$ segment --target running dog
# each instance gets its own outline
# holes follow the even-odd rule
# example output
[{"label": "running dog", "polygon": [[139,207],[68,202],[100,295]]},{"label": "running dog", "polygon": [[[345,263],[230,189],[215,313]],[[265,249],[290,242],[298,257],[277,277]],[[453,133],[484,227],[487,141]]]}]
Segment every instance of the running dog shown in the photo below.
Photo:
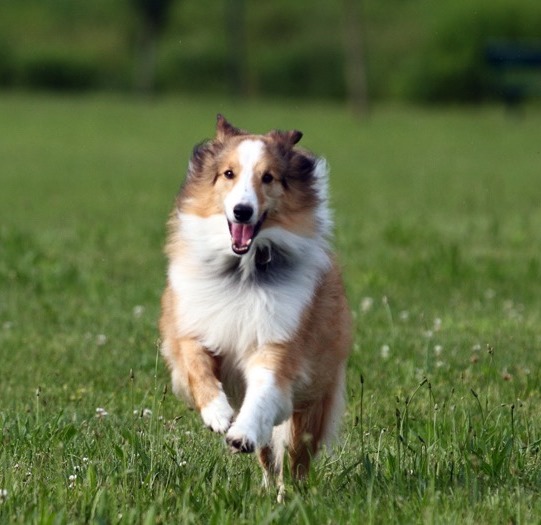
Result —
[{"label": "running dog", "polygon": [[282,485],[283,461],[287,455],[294,478],[306,476],[313,456],[334,437],[343,412],[345,369],[351,341],[351,322],[339,268],[330,247],[332,224],[328,203],[328,170],[325,160],[296,146],[303,134],[298,131],[272,131],[266,134],[252,134],[237,128],[218,115],[215,138],[195,146],[170,222],[166,253],[169,260],[167,285],[162,298],[161,351],[171,372],[174,392],[198,410],[206,426],[224,436],[232,452],[257,452],[267,484],[274,478]]}]

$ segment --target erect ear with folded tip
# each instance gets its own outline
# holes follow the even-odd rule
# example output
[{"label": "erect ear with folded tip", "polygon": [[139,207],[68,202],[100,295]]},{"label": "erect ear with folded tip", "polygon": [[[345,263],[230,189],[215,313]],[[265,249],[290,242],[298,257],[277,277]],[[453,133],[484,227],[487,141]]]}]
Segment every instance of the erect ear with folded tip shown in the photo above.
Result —
[{"label": "erect ear with folded tip", "polygon": [[268,134],[281,145],[289,149],[291,148],[301,140],[303,133],[297,130],[283,131],[274,130]]},{"label": "erect ear with folded tip", "polygon": [[227,121],[223,115],[219,114],[217,115],[216,134],[216,139],[222,143],[226,138],[234,136],[242,135],[244,132],[238,128],[235,127]]}]

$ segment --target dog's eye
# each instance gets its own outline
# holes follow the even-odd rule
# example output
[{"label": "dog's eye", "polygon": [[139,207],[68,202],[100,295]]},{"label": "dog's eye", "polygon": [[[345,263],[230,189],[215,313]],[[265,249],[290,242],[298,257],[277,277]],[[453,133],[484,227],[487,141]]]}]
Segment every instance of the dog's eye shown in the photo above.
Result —
[{"label": "dog's eye", "polygon": [[229,169],[224,172],[224,176],[225,178],[230,180],[234,178],[234,172],[231,170]]},{"label": "dog's eye", "polygon": [[270,184],[274,179],[273,175],[269,172],[265,172],[262,176],[262,178],[261,179],[264,184]]}]

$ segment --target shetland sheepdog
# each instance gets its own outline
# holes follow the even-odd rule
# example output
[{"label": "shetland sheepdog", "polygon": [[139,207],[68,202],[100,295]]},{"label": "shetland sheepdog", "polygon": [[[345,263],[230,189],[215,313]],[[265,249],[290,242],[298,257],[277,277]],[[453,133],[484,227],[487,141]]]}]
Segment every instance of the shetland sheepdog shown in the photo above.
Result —
[{"label": "shetland sheepdog", "polygon": [[293,477],[304,478],[317,451],[334,437],[344,406],[345,366],[350,347],[351,323],[339,268],[329,245],[332,225],[328,202],[328,170],[324,159],[296,146],[303,134],[298,131],[272,131],[263,135],[249,133],[233,126],[218,114],[215,138],[195,146],[170,222],[166,252],[169,261],[167,285],[162,298],[161,351],[172,374],[173,391],[198,410],[206,427],[222,435],[232,452],[257,453],[267,485],[273,479],[282,486],[284,456],[288,457]]}]

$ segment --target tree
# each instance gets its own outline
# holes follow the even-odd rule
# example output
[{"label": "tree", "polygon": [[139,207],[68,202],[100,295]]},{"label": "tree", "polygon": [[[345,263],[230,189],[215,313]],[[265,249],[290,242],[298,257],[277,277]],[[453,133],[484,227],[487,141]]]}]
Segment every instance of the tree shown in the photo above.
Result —
[{"label": "tree", "polygon": [[350,104],[355,114],[362,116],[368,115],[369,110],[369,101],[366,74],[366,70],[365,57],[363,45],[363,28],[361,0],[344,0],[344,5],[345,29],[344,33],[345,43],[345,71],[347,94]]},{"label": "tree", "polygon": [[137,90],[143,93],[149,93],[153,91],[155,87],[156,67],[156,56],[158,40],[166,27],[171,4],[174,0],[131,0],[133,6],[139,18],[140,32],[138,46],[138,53],[135,82]]},{"label": "tree", "polygon": [[246,45],[246,19],[245,4],[244,0],[226,0],[225,10],[225,26],[228,50],[228,60],[229,84],[231,93],[235,96],[244,96],[248,94],[247,48]]}]

